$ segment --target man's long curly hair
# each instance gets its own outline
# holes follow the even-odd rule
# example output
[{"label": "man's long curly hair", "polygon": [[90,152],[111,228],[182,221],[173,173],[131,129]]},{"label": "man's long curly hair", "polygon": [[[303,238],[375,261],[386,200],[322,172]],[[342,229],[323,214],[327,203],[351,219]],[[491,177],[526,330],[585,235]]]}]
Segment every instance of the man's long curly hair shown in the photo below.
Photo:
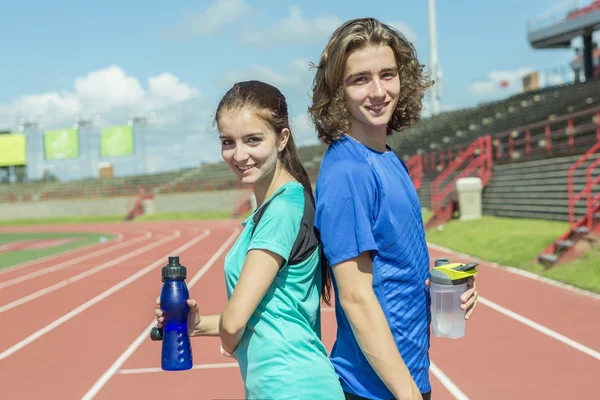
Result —
[{"label": "man's long curly hair", "polygon": [[339,27],[332,35],[322,54],[318,65],[313,65],[316,69],[313,85],[312,103],[308,109],[312,121],[317,131],[319,140],[328,145],[350,130],[350,115],[346,106],[343,81],[347,57],[354,51],[369,46],[388,45],[395,55],[399,76],[401,90],[397,106],[388,124],[387,131],[388,136],[394,131],[401,131],[419,121],[424,93],[433,83],[423,71],[423,65],[420,65],[416,55],[416,50],[403,34],[373,18],[362,18],[348,21]]}]

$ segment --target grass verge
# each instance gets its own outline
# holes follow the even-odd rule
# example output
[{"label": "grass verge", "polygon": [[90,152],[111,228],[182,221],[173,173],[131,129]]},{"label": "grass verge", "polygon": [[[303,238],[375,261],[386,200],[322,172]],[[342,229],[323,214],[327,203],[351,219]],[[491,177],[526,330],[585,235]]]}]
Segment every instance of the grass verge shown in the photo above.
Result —
[{"label": "grass verge", "polygon": [[53,239],[72,238],[76,240],[62,245],[36,249],[27,249],[4,252],[0,252],[0,269],[8,267],[55,254],[71,250],[76,248],[93,244],[105,240],[110,240],[114,238],[114,235],[99,233],[71,233],[67,232],[55,233],[49,233],[42,232],[38,233],[0,233],[0,244],[5,244],[17,241],[34,240]]},{"label": "grass verge", "polygon": [[[521,269],[561,282],[594,292],[600,293],[600,248],[594,248],[575,261],[558,265],[553,268],[546,270],[534,260],[549,245],[568,229],[568,223],[564,222],[532,219],[503,218],[484,215],[481,219],[468,221],[453,220],[438,229],[430,229],[427,233],[427,240],[432,243],[485,260]],[[430,211],[423,210],[423,220],[427,221],[431,215]]]}]

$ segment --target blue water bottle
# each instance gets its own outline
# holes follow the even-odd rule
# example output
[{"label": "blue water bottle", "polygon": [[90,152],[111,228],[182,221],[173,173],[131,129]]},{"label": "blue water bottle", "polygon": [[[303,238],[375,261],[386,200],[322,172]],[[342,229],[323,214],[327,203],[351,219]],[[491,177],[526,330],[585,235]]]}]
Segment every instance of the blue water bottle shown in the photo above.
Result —
[{"label": "blue water bottle", "polygon": [[178,371],[192,369],[193,361],[190,339],[188,333],[187,320],[189,309],[187,302],[189,294],[185,281],[187,274],[186,267],[179,263],[179,257],[173,256],[168,258],[168,264],[162,268],[162,277],[163,285],[160,297],[160,307],[163,312],[164,320],[162,328],[153,327],[150,333],[151,340],[162,341],[161,368],[167,371]]}]

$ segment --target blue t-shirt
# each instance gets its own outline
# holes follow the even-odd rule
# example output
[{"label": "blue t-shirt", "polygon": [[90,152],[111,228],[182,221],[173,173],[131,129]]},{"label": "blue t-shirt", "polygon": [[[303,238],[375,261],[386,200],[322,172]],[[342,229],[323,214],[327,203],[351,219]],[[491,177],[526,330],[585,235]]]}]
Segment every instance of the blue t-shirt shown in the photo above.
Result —
[{"label": "blue t-shirt", "polygon": [[[372,150],[346,134],[330,146],[322,161],[315,192],[316,200],[315,225],[320,232],[323,248],[329,263],[333,266],[367,251],[371,252],[373,267],[373,290],[383,310],[400,353],[421,393],[430,391],[429,373],[429,353],[430,297],[425,282],[429,277],[429,257],[418,196],[405,166],[390,147],[386,153]],[[365,358],[354,336],[346,316],[337,299],[337,288],[333,279],[336,301],[337,337],[330,358],[345,390],[356,395],[373,399],[392,399],[392,395]]]}]

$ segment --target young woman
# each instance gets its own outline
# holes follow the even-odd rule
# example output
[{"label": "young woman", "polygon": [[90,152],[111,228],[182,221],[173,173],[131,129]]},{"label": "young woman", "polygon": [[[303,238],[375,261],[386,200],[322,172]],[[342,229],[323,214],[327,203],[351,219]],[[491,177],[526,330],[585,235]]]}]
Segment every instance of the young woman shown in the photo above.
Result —
[{"label": "young woman", "polygon": [[[312,101],[309,111],[321,141],[330,145],[321,165],[315,193],[316,203],[315,226],[319,229],[325,255],[332,266],[337,324],[337,337],[330,358],[339,377],[347,399],[429,399],[431,389],[429,379],[429,349],[430,301],[428,285],[430,263],[419,200],[405,165],[386,143],[386,137],[394,131],[400,131],[419,120],[424,92],[431,84],[423,73],[412,46],[400,33],[372,18],[349,20],[335,31],[322,54],[315,74]],[[472,280],[471,287],[463,296],[465,318],[469,318],[476,304],[477,294]]]},{"label": "young woman", "polygon": [[[256,81],[236,83],[225,95],[218,106],[215,119],[220,136],[223,159],[240,181],[252,187],[257,201],[258,209],[243,222],[244,229],[226,257],[224,269],[229,301],[220,316],[199,316],[197,302],[190,300],[190,335],[195,336],[220,336],[224,355],[238,359],[247,399],[345,399],[341,387],[320,338],[320,300],[329,301],[329,277],[327,268],[321,261],[321,247],[314,224],[314,200],[308,176],[300,162],[289,126],[288,111],[285,98],[275,87]],[[162,311],[157,307],[156,314],[159,328],[163,323]]]}]

